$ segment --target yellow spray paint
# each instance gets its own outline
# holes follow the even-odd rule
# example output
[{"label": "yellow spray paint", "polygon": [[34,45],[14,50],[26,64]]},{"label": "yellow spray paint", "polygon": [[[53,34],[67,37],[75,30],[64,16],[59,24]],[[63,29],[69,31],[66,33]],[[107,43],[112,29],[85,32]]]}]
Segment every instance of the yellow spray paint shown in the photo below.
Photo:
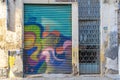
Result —
[{"label": "yellow spray paint", "polygon": [[15,57],[13,56],[9,56],[9,64],[11,69],[14,65],[15,63]]},{"label": "yellow spray paint", "polygon": [[[32,47],[37,47],[37,50],[36,51],[34,51],[34,53],[30,57],[32,60],[38,61],[37,55],[39,54],[39,51],[41,50],[41,38],[40,38],[40,33],[41,33],[41,31],[36,31],[41,29],[39,29],[39,26],[36,25],[28,25],[28,26],[25,26],[25,32],[31,32],[35,34],[35,37],[37,37],[37,38],[32,37],[32,36],[29,38],[29,37],[25,36],[25,48],[26,50],[32,48]],[[28,36],[29,34],[27,34]],[[30,42],[30,41],[32,41]],[[31,42],[33,42],[31,43]],[[26,35],[26,34],[25,34]]]},{"label": "yellow spray paint", "polygon": [[14,68],[15,62],[15,56],[9,56],[9,65],[10,69],[9,76],[12,78],[16,77],[15,76],[12,70],[13,66]]}]

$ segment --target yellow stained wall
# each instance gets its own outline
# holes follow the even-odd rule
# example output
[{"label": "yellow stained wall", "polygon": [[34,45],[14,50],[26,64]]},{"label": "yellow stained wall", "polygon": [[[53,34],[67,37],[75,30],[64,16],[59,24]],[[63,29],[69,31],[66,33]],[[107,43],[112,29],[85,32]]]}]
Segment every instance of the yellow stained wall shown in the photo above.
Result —
[{"label": "yellow stained wall", "polygon": [[[22,7],[22,3],[21,1],[23,0],[18,0],[15,2],[12,1],[14,0],[8,0],[9,2],[9,7],[10,15],[9,13],[7,17],[7,15],[8,11],[7,13],[7,7],[6,2],[0,2],[0,60],[1,58],[0,63],[3,63],[1,64],[0,65],[0,69],[5,69],[7,70],[6,74],[6,78],[7,77],[11,75],[8,75],[9,71],[11,67],[12,65],[12,68],[15,64],[12,63],[16,63],[14,62],[19,63],[21,64],[18,65],[17,66],[21,65],[20,67],[16,67],[15,69],[11,69],[12,70],[17,73],[18,73],[22,72],[22,59],[18,61],[16,59],[20,58],[19,57],[21,58],[21,56],[17,57],[14,61],[13,58],[8,58],[8,51],[15,50],[20,50],[22,47],[22,12],[21,5]],[[11,28],[15,28],[15,31],[8,30],[9,27]],[[9,26],[7,24],[7,20],[9,19]],[[1,76],[5,77],[4,74],[3,76],[1,72],[0,75]],[[9,63],[8,61],[12,62],[10,63],[12,64],[7,64]],[[12,17],[9,17],[10,16]]]}]

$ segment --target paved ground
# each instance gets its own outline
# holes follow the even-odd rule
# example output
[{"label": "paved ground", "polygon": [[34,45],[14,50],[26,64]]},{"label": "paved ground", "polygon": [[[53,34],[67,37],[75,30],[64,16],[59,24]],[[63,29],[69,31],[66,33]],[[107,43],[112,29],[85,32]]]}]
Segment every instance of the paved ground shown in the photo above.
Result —
[{"label": "paved ground", "polygon": [[[115,80],[115,79],[107,78],[107,77],[72,77],[72,78],[11,78],[11,79],[0,79],[0,80]],[[120,80],[119,78],[118,80]],[[117,79],[116,80],[117,80]]]},{"label": "paved ground", "polygon": [[39,77],[35,78],[18,78],[4,79],[0,79],[1,80],[120,80],[120,76],[116,75],[106,75],[106,77],[94,76],[85,76],[71,77],[66,78],[68,77],[64,78],[64,77],[55,78],[57,77],[49,77],[43,78],[41,77],[37,78]]},{"label": "paved ground", "polygon": [[112,79],[113,80],[120,80],[120,75],[116,75],[112,74],[112,76],[110,73],[109,75],[105,75],[108,77]]}]

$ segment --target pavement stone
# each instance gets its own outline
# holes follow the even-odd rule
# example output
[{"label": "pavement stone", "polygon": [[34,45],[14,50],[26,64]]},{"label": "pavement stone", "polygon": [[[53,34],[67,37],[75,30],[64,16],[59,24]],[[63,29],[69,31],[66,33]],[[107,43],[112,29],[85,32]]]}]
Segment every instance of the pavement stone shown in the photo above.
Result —
[{"label": "pavement stone", "polygon": [[13,78],[9,79],[11,78],[5,79],[0,79],[1,80],[120,80],[120,79],[114,79],[106,77],[96,77],[84,76],[86,77],[82,76],[78,76],[80,77],[70,77],[66,78],[68,77],[64,78],[63,77],[55,78],[57,77],[51,78],[42,78],[44,77],[36,78]]}]

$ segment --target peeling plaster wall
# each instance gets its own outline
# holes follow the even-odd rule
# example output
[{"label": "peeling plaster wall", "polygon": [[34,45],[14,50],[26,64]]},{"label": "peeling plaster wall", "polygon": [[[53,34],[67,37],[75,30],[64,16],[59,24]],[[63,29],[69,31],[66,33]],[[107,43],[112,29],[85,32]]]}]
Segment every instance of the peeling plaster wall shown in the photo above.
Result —
[{"label": "peeling plaster wall", "polygon": [[[117,22],[118,26],[118,41],[120,45],[120,10],[118,10],[118,15],[117,13],[118,17],[118,22],[117,20],[118,24]],[[120,4],[119,5],[120,7]]]},{"label": "peeling plaster wall", "polygon": [[[18,0],[15,2],[12,1],[14,0],[8,0],[10,5],[9,4],[9,8],[10,14],[8,16],[11,16],[9,17],[7,17],[7,13],[7,9],[6,2],[0,2],[0,60],[1,58],[0,63],[3,63],[1,64],[0,65],[0,77],[7,77],[12,75],[9,75],[10,66],[8,62],[9,60],[8,51],[14,50],[17,51],[15,50],[20,50],[22,47],[22,33],[21,35],[22,31],[22,9],[21,11],[22,6],[22,2],[21,1],[23,0]],[[15,62],[20,64],[18,65],[17,66],[22,65],[22,59],[18,61],[17,59],[21,58],[22,55],[20,55],[16,57],[16,61],[18,62]],[[7,20],[8,18],[10,19],[9,26],[7,24]],[[14,31],[8,30],[10,28],[15,28],[15,30]],[[23,71],[21,70],[22,68],[20,69],[21,66],[18,68],[20,73],[21,72]]]},{"label": "peeling plaster wall", "polygon": [[7,54],[6,45],[4,44],[6,44],[5,40],[6,36],[5,38],[6,28],[6,7],[5,3],[0,2],[0,60],[1,58],[0,63],[3,63],[1,64],[0,65],[0,78],[5,77],[9,76],[8,75],[7,73],[8,69],[8,58]]},{"label": "peeling plaster wall", "polygon": [[[13,28],[15,28],[15,31],[13,31],[7,30],[6,35],[6,39],[5,39],[7,43],[7,46],[6,47],[10,50],[18,49],[22,47],[21,45],[22,41],[21,43],[22,38],[21,40],[22,37],[22,33],[21,35],[22,31],[22,9],[21,11],[22,6],[22,2],[21,1],[23,0],[18,0],[15,2],[12,1],[14,0],[9,0],[9,5],[10,3],[9,8],[10,14],[7,16],[12,16],[8,18],[11,19],[8,21],[10,21],[9,25],[11,25],[7,27]],[[11,26],[12,24],[12,27]]]},{"label": "peeling plaster wall", "polygon": [[[9,18],[10,23],[9,21],[9,26],[7,26],[14,29],[14,31],[7,30],[6,35],[6,45],[7,43],[6,48],[8,51],[21,51],[22,49],[22,25],[23,21],[22,16],[22,10],[23,6],[22,8],[23,3],[22,0],[18,0],[14,1],[13,0],[9,0],[9,15],[7,16],[11,16]],[[14,54],[14,56],[9,56],[8,61],[9,59],[9,77],[22,77],[23,71],[22,55],[22,52],[19,52],[20,55],[17,55],[17,53]],[[10,66],[11,63],[13,63],[12,65],[14,66]]]},{"label": "peeling plaster wall", "polygon": [[[30,1],[28,0],[16,0],[14,3],[13,0],[9,0],[9,1],[11,5],[10,10],[10,15],[8,16],[12,16],[10,18],[11,22],[9,27],[14,28],[15,28],[15,31],[13,31],[7,30],[7,26],[6,23],[7,19],[6,15],[7,15],[6,9],[7,11],[5,3],[1,3],[0,1],[0,58],[3,60],[0,60],[0,62],[2,65],[0,64],[0,77],[6,77],[9,75],[9,77],[22,77],[23,73],[22,53],[21,48],[22,50],[22,46],[23,28],[23,20],[22,16],[23,2]],[[101,0],[101,35],[101,68],[102,74],[113,73],[117,71],[118,71],[117,56],[117,49],[116,51],[117,43],[117,34],[115,33],[119,32],[117,30],[117,26],[116,22],[117,18],[116,19],[116,14],[115,10],[117,9],[115,4],[113,2],[107,3],[103,3],[103,0]],[[16,51],[16,50],[20,51],[20,53],[19,55],[15,53],[15,55],[13,56],[8,56],[8,51]],[[63,2],[68,0],[41,0],[41,2],[48,2],[61,1]],[[10,71],[8,75],[8,70],[10,70]],[[112,56],[115,54],[116,54],[116,56]],[[8,65],[8,61],[9,59],[9,63]],[[75,70],[76,72],[78,71],[76,70]],[[34,0],[36,1],[38,0]],[[72,1],[74,0],[70,0]],[[13,66],[10,66],[11,65]]]},{"label": "peeling plaster wall", "polygon": [[105,4],[102,0],[101,2],[101,50],[102,70],[104,72],[101,72],[106,74],[109,73],[117,73],[118,69],[118,39],[117,35],[118,37],[117,32],[118,34],[117,25],[117,18],[116,14],[117,6],[115,2],[111,0],[108,1],[110,2],[106,3]]},{"label": "peeling plaster wall", "polygon": [[[12,1],[14,0],[9,0],[9,16],[8,14],[9,18],[8,16],[9,20],[9,24],[8,27],[13,29],[6,30],[6,36],[5,40],[6,46],[5,46],[7,51],[10,51],[11,52],[8,57],[9,63],[9,77],[13,78],[14,77],[23,77],[23,65],[22,61],[23,63],[22,53],[23,53],[21,49],[22,49],[24,44],[22,44],[23,34],[24,31],[23,26],[23,3],[26,2],[32,2],[30,3],[34,2],[32,3],[37,2],[41,2],[38,0],[18,0]],[[48,2],[55,2],[55,0],[41,0],[42,3],[46,2],[50,3]],[[21,55],[15,54],[17,53],[12,54],[13,51],[18,51],[16,50],[20,51],[19,54]],[[75,73],[78,73],[76,69],[73,69],[77,72]],[[64,2],[63,0],[62,2]],[[13,30],[14,29],[16,30]]]}]

